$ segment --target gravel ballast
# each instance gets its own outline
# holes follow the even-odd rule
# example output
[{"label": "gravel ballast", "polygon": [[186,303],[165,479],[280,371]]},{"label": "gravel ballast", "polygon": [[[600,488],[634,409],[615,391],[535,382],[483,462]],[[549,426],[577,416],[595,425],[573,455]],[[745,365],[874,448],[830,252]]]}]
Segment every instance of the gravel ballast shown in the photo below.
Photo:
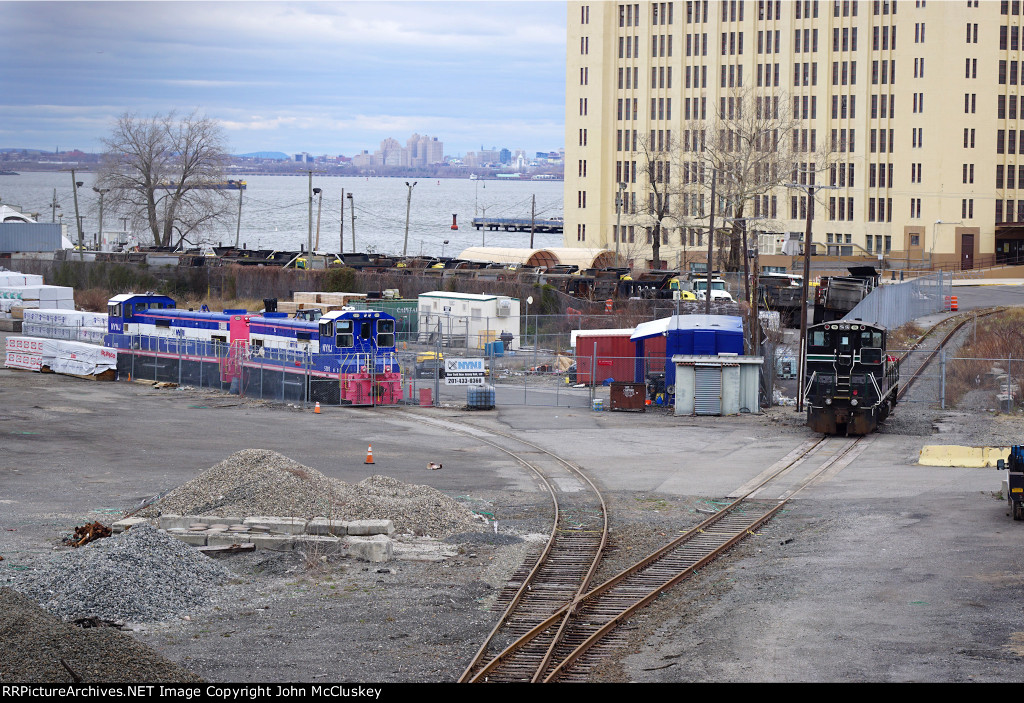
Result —
[{"label": "gravel ballast", "polygon": [[16,587],[51,613],[66,620],[97,618],[104,621],[129,625],[158,622],[177,618],[200,609],[214,597],[219,587],[232,579],[231,572],[180,541],[143,523],[119,535],[90,543],[81,548],[57,555]]}]

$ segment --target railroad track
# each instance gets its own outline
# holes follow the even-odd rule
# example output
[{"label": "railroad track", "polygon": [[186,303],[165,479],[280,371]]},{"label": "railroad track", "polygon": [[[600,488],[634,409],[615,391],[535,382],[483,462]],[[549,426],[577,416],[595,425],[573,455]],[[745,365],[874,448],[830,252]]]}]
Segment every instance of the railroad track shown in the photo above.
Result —
[{"label": "railroad track", "polygon": [[[865,438],[823,438],[808,440],[738,490],[732,502],[653,553],[594,588],[588,586],[601,555],[590,545],[586,546],[587,559],[578,558],[575,541],[557,542],[518,578],[516,592],[494,630],[466,668],[460,682],[524,682],[587,681],[592,670],[615,651],[620,642],[619,625],[677,583],[693,575],[776,515],[793,495],[831,471],[837,471],[850,462]],[[471,435],[495,446],[528,465],[536,463],[476,432]],[[560,517],[573,512],[564,508],[564,497],[551,490]],[[491,431],[541,452],[547,452],[523,440]],[[553,529],[553,535],[566,530],[562,521]]]},{"label": "railroad track", "polygon": [[[825,437],[805,442],[728,497],[733,501],[661,548],[595,587],[588,589],[607,542],[607,516],[603,499],[598,498],[601,508],[586,515],[585,503],[568,508],[541,468],[521,455],[475,433],[475,437],[509,454],[539,475],[551,494],[556,516],[551,538],[535,565],[514,577],[515,592],[499,622],[466,669],[459,682],[585,682],[622,641],[615,633],[621,624],[673,586],[695,574],[770,520],[798,493],[818,481],[829,479],[851,463],[876,435],[852,438]],[[956,323],[899,389],[901,398],[933,358],[974,315]],[[497,432],[489,432],[530,447],[534,452],[543,453],[584,481],[599,498],[600,494],[580,468],[527,441]],[[600,539],[593,538],[596,515],[604,524]],[[936,324],[922,338],[932,334]]]},{"label": "railroad track", "polygon": [[[980,317],[985,317],[1005,311],[1004,306],[980,311],[975,311],[941,321],[930,327],[912,347],[900,356],[900,366],[901,376],[900,389],[897,394],[897,400],[904,398],[915,381],[921,378],[923,371],[935,357],[954,337],[964,326]],[[918,350],[921,344],[940,328],[952,321],[954,326],[939,340],[934,349],[926,351],[924,360],[920,362],[905,381],[902,379],[904,365],[914,352]]]},{"label": "railroad track", "polygon": [[491,429],[485,430],[458,422],[417,417],[419,420],[483,442],[509,455],[537,476],[552,500],[553,527],[548,540],[534,563],[518,570],[506,588],[505,609],[498,622],[468,665],[460,681],[472,680],[482,670],[495,680],[514,681],[532,681],[531,673],[541,667],[537,663],[550,661],[562,638],[566,615],[555,616],[555,626],[547,629],[542,637],[529,636],[529,646],[518,646],[509,651],[508,646],[532,632],[538,623],[550,621],[552,614],[563,612],[563,606],[576,600],[589,589],[608,542],[608,521],[606,504],[599,490],[578,466],[529,441]]}]

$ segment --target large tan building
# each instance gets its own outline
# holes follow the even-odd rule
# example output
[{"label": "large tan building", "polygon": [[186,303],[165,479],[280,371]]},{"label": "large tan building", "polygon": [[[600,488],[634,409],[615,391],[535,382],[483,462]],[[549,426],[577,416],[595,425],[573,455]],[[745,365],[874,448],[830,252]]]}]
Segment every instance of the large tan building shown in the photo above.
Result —
[{"label": "large tan building", "polygon": [[[679,143],[685,130],[700,119],[712,130],[717,106],[741,89],[765,96],[783,96],[798,122],[794,136],[812,151],[831,150],[838,167],[817,182],[836,187],[818,191],[813,226],[815,254],[882,260],[886,268],[946,267],[971,268],[1024,256],[1024,123],[1024,99],[1023,2],[963,0],[799,0],[696,0],[667,2],[569,2],[568,13],[565,190],[565,245],[619,249],[636,267],[652,264],[650,233],[639,215],[649,195],[643,167],[636,173],[635,135]],[[804,236],[805,191],[781,186],[759,202],[750,230],[760,230],[761,263],[787,265],[791,258],[781,256],[785,240]],[[706,260],[677,200],[663,233],[660,259],[670,267]],[[617,216],[616,197],[623,182],[624,206]],[[675,167],[669,178],[685,176]]]}]

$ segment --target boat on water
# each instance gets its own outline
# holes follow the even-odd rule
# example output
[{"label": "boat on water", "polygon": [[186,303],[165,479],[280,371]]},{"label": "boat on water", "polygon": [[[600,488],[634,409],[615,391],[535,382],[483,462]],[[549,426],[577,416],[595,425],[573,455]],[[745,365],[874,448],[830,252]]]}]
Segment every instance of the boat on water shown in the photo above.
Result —
[{"label": "boat on water", "polygon": [[21,174],[19,173],[14,171],[4,170],[0,170],[0,176],[16,176]]},{"label": "boat on water", "polygon": [[478,180],[478,178],[477,174],[473,173],[469,175],[469,180]]},{"label": "boat on water", "polygon": [[[202,184],[191,186],[194,188],[202,189],[235,190],[245,190],[247,186],[246,181],[242,180],[227,180]],[[161,183],[158,187],[164,189],[174,189],[178,187],[177,182],[167,182]]]}]

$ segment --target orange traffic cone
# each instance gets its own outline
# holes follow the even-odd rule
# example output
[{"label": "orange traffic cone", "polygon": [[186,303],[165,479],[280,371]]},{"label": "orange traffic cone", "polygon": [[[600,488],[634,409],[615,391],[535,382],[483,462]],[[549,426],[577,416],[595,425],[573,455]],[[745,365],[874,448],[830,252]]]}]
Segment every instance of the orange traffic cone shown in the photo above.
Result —
[{"label": "orange traffic cone", "polygon": [[314,412],[316,414],[321,414],[321,410],[320,403],[316,401]]},{"label": "orange traffic cone", "polygon": [[364,463],[367,464],[375,464],[373,457],[372,450],[372,445],[368,445],[368,449],[366,459]]}]

